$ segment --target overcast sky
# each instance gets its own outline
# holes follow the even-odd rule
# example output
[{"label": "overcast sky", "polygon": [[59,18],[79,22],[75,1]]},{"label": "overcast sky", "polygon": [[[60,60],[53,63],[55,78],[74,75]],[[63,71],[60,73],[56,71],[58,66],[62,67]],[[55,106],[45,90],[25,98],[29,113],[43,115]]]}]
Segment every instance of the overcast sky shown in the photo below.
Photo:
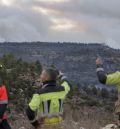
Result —
[{"label": "overcast sky", "polygon": [[120,0],[0,0],[0,41],[20,41],[18,42],[25,41],[59,41],[64,42],[62,41],[81,42],[104,42],[115,48],[120,48]]}]

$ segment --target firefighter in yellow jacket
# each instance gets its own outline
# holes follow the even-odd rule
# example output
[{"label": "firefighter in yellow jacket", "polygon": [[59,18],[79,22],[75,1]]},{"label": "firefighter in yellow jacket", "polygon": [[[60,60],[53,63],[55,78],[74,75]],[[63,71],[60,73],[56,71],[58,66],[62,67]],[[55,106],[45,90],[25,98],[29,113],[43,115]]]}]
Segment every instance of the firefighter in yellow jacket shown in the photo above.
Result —
[{"label": "firefighter in yellow jacket", "polygon": [[70,90],[70,86],[66,78],[63,74],[59,74],[59,78],[61,78],[61,86],[57,85],[56,80],[57,82],[58,73],[56,70],[49,68],[50,69],[45,69],[43,70],[41,75],[40,76],[40,80],[41,80],[43,84],[42,89],[39,90],[34,94],[32,99],[27,108],[26,113],[32,125],[36,128],[38,128],[43,125],[52,125],[60,123],[63,121],[63,103],[66,96]]},{"label": "firefighter in yellow jacket", "polygon": [[96,70],[99,81],[103,84],[109,85],[113,85],[117,86],[118,92],[118,100],[115,105],[115,110],[116,114],[119,116],[119,120],[118,123],[120,127],[120,71],[118,71],[114,73],[110,74],[106,74],[103,67],[103,62],[101,58],[98,58],[96,61],[97,69],[98,70]]}]

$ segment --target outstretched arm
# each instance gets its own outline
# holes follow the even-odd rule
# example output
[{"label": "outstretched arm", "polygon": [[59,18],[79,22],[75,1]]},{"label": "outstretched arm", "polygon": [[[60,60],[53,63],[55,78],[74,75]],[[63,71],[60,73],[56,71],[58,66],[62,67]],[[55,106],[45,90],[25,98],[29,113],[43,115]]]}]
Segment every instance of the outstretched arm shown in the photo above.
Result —
[{"label": "outstretched arm", "polygon": [[96,71],[98,79],[99,79],[100,83],[105,84],[106,84],[107,78],[107,76],[104,70],[103,66],[103,62],[101,58],[97,58],[96,63],[97,67]]},{"label": "outstretched arm", "polygon": [[67,78],[64,74],[64,73],[59,72],[59,78],[61,83],[61,87],[62,85],[65,89],[66,93],[68,93],[72,88],[72,87]]},{"label": "outstretched arm", "polygon": [[112,85],[116,85],[116,86],[120,85],[120,72],[117,72],[110,74],[107,75],[104,70],[103,66],[103,62],[102,59],[98,58],[96,61],[97,69],[96,70],[99,81],[103,84]]}]

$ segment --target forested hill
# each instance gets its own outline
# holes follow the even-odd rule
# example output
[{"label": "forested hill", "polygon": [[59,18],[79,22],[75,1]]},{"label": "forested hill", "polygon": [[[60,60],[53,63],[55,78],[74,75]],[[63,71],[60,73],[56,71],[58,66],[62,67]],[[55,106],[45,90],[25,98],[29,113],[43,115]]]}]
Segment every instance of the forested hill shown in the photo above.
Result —
[{"label": "forested hill", "polygon": [[98,83],[96,76],[95,69],[96,68],[95,64],[95,60],[97,56],[102,56],[105,62],[105,66],[107,71],[110,72],[120,69],[120,50],[116,50],[108,47],[103,44],[89,44],[65,43],[46,43],[38,42],[36,43],[1,43],[0,46],[0,56],[5,55],[3,54],[11,53],[16,56],[16,57],[21,58],[26,61],[33,61],[38,60],[43,64],[51,66],[51,65],[56,67],[66,73],[71,80],[77,84],[94,83]]}]

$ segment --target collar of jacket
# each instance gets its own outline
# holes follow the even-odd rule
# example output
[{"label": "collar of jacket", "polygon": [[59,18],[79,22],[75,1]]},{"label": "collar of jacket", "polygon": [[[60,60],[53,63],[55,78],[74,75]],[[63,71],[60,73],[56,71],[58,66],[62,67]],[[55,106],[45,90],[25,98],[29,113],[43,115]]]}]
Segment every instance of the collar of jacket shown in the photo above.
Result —
[{"label": "collar of jacket", "polygon": [[53,81],[49,81],[43,82],[43,86],[44,88],[47,87],[52,86],[56,86],[56,81],[52,80]]}]

